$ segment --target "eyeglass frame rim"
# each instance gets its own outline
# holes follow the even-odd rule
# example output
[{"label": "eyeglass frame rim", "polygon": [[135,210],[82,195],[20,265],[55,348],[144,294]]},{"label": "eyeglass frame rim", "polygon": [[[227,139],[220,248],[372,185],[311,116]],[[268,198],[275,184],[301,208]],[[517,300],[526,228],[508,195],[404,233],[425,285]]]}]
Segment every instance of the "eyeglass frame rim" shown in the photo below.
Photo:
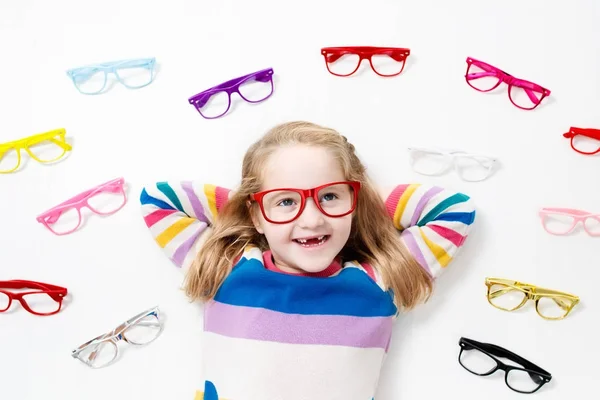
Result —
[{"label": "eyeglass frame rim", "polygon": [[[138,89],[147,86],[153,82],[155,75],[156,57],[148,57],[144,58],[125,59],[91,64],[66,70],[67,76],[71,79],[75,87],[81,94],[88,95],[95,95],[103,93],[103,92],[106,87],[108,74],[113,73],[121,84],[130,89]],[[75,81],[76,76],[81,72],[88,69],[96,69],[99,71],[104,73],[104,82],[102,88],[95,92],[85,92],[81,90]],[[136,68],[136,67],[148,69],[151,73],[151,77],[148,83],[138,86],[131,86],[125,83],[123,79],[118,74],[117,70],[121,68]],[[127,67],[122,64],[133,63],[137,62],[140,64]]]},{"label": "eyeglass frame rim", "polygon": [[[245,101],[252,104],[256,104],[265,101],[273,95],[274,91],[274,84],[273,80],[274,72],[273,68],[265,68],[224,82],[198,93],[188,98],[188,102],[206,119],[214,119],[219,118],[226,114],[231,107],[231,95],[236,93]],[[242,84],[253,78],[264,75],[265,73],[269,78],[269,82],[271,86],[271,90],[268,96],[260,100],[254,101],[248,99],[241,93],[239,89]],[[223,113],[216,116],[205,116],[200,109],[204,104],[198,107],[198,103],[202,100],[207,99],[219,92],[225,92],[228,96],[228,104],[227,108]]]},{"label": "eyeglass frame rim", "polygon": [[[115,362],[119,352],[117,344],[118,341],[123,340],[129,344],[141,347],[150,344],[156,340],[164,330],[164,324],[161,318],[159,306],[154,306],[130,318],[113,329],[86,342],[71,351],[71,356],[79,360],[91,368],[96,369],[105,367]],[[127,340],[123,333],[138,322],[151,314],[155,315],[159,323],[159,330],[155,338],[148,342],[143,344],[138,344]],[[81,352],[94,344],[99,344],[103,342],[111,342],[116,350],[113,359],[101,366],[95,367],[81,358]],[[121,329],[117,331],[120,327]],[[114,340],[116,338],[119,340]]]},{"label": "eyeglass frame rim", "polygon": [[[498,157],[479,153],[473,153],[462,150],[454,149],[446,149],[434,147],[410,146],[406,149],[409,153],[409,161],[412,169],[417,173],[428,176],[439,176],[445,173],[451,168],[455,170],[463,181],[470,182],[480,182],[485,180],[490,177],[499,160]],[[413,165],[413,154],[417,151],[428,152],[428,153],[440,155],[450,159],[450,164],[440,172],[433,174],[428,174],[417,171]],[[458,172],[458,167],[455,160],[460,157],[469,158],[473,159],[479,157],[489,160],[492,164],[488,169],[488,173],[484,178],[477,180],[470,180],[463,178],[462,174]]]},{"label": "eyeglass frame rim", "polygon": [[[7,170],[1,170],[0,173],[4,173],[4,174],[13,172],[17,170],[21,164],[22,157],[20,152],[23,148],[31,158],[42,164],[46,164],[54,162],[62,158],[67,152],[72,150],[72,146],[66,141],[66,128],[58,128],[45,132],[36,134],[9,142],[0,143],[0,151],[6,152],[12,149],[17,153],[17,164],[13,169]],[[60,156],[52,160],[41,160],[31,151],[29,147],[43,142],[44,141],[57,137],[58,135],[61,139],[61,143],[55,143],[64,150]]]},{"label": "eyeglass frame rim", "polygon": [[584,155],[592,155],[597,154],[600,150],[600,144],[597,150],[593,152],[587,152],[577,149],[574,145],[574,138],[579,135],[587,137],[596,140],[600,141],[600,129],[590,128],[586,128],[570,127],[569,131],[563,134],[563,137],[570,139],[570,144],[572,149],[577,152]]},{"label": "eyeglass frame rim", "polygon": [[[305,208],[308,198],[312,198],[319,211],[324,215],[330,218],[340,218],[350,214],[356,209],[358,202],[358,196],[361,186],[361,181],[337,181],[318,186],[310,189],[286,188],[276,188],[250,194],[250,200],[258,203],[260,209],[263,216],[269,223],[276,224],[286,224],[294,221],[300,217]],[[301,198],[301,205],[297,213],[294,218],[282,222],[274,221],[268,218],[264,209],[263,199],[266,194],[276,191],[292,191],[300,194]],[[327,213],[323,210],[317,197],[319,191],[324,188],[330,186],[337,185],[340,184],[349,184],[353,190],[353,206],[349,211],[340,215],[333,216]]]},{"label": "eyeglass frame rim", "polygon": [[[555,207],[543,207],[538,211],[538,215],[546,232],[556,236],[565,236],[571,233],[580,222],[581,222],[586,233],[593,237],[600,236],[600,232],[596,233],[593,233],[588,230],[585,221],[589,218],[595,218],[600,220],[600,213],[592,213],[583,210]],[[557,214],[571,216],[574,220],[572,225],[565,233],[558,233],[548,230],[545,223],[545,217],[551,214]]]},{"label": "eyeglass frame rim", "polygon": [[[127,202],[127,195],[125,192],[125,181],[123,177],[119,177],[106,182],[92,188],[86,190],[55,206],[43,212],[36,217],[36,221],[43,224],[44,226],[55,234],[60,236],[69,234],[75,232],[81,225],[83,219],[81,213],[81,209],[85,207],[89,209],[95,214],[105,216],[111,215],[117,212],[123,208]],[[97,194],[107,191],[110,187],[118,188],[123,196],[123,204],[113,211],[106,213],[99,212],[88,204],[88,200]],[[59,217],[63,210],[74,208],[78,211],[79,221],[76,227],[69,231],[60,233],[53,230],[50,225],[54,223],[48,222],[46,218],[53,216]]]},{"label": "eyeglass frame rim", "polygon": [[[26,280],[6,280],[4,281],[0,281],[0,292],[6,295],[9,299],[7,307],[0,311],[0,313],[8,311],[12,305],[13,301],[19,301],[23,308],[30,313],[39,316],[47,316],[57,314],[62,308],[62,303],[64,299],[68,294],[68,289],[63,287],[42,282]],[[26,300],[22,299],[25,295],[34,294],[40,294],[38,293],[48,294],[58,305],[58,310],[48,313],[39,313],[30,308]],[[17,290],[24,289],[34,289],[34,291],[29,291],[17,293],[6,290],[9,289],[13,289]]]},{"label": "eyeglass frame rim", "polygon": [[[485,93],[490,92],[498,87],[502,83],[506,83],[509,87],[507,91],[509,99],[515,107],[525,110],[532,110],[536,108],[541,104],[543,99],[550,96],[551,92],[550,90],[534,82],[515,77],[514,75],[510,74],[505,71],[486,62],[468,56],[466,60],[467,64],[467,70],[465,73],[465,79],[468,85],[479,92]],[[493,87],[487,90],[483,90],[471,85],[470,80],[468,77],[469,68],[474,64],[482,64],[493,69],[495,73],[500,73],[501,75],[497,75],[498,81]],[[518,87],[526,91],[533,89],[522,87],[517,84],[522,82],[527,83],[535,86],[541,89],[542,97],[530,108],[523,107],[515,103],[511,95],[511,88],[514,86]],[[529,93],[528,95],[529,99],[531,100]],[[504,79],[508,79],[508,82]]]},{"label": "eyeglass frame rim", "polygon": [[[545,320],[561,320],[567,317],[576,305],[580,303],[580,297],[573,294],[552,289],[543,288],[536,285],[518,281],[492,277],[488,277],[485,281],[487,292],[486,296],[489,303],[494,307],[501,310],[510,312],[515,311],[523,307],[530,300],[535,302],[536,313]],[[490,298],[490,293],[491,287],[496,284],[507,286],[522,292],[525,294],[524,298],[519,305],[511,309],[503,308],[493,304]],[[539,299],[544,298],[559,298],[568,299],[571,303],[569,308],[563,316],[559,317],[549,317],[542,315],[538,308]]]},{"label": "eyeglass frame rim", "polygon": [[[520,393],[529,394],[534,393],[547,383],[552,380],[552,375],[548,372],[535,364],[511,351],[500,346],[489,343],[479,342],[465,337],[461,337],[458,343],[461,350],[458,356],[459,364],[465,369],[475,375],[480,376],[489,376],[499,370],[505,371],[505,384],[512,390]],[[462,353],[465,349],[465,345],[471,346],[491,358],[496,362],[496,367],[487,373],[481,374],[476,373],[467,368],[460,360]],[[542,383],[533,391],[521,391],[514,388],[508,383],[508,375],[510,370],[518,370],[539,375],[542,379]],[[496,356],[489,351],[484,349],[485,347],[504,353],[506,358],[514,362],[523,366],[523,368],[508,365],[499,360]]]},{"label": "eyeglass frame rim", "polygon": [[[327,69],[331,74],[340,77],[347,77],[352,75],[358,71],[363,60],[367,59],[373,71],[378,75],[384,77],[392,77],[400,75],[404,70],[407,59],[410,55],[411,50],[409,48],[393,47],[363,46],[335,46],[333,47],[325,47],[321,48],[321,53],[324,57]],[[402,67],[399,72],[392,74],[382,74],[376,70],[372,62],[372,56],[391,51],[398,51],[402,53]],[[359,56],[356,68],[350,74],[341,74],[335,73],[329,68],[329,64],[327,57],[328,52],[333,53],[347,52],[351,54],[355,54]]]}]

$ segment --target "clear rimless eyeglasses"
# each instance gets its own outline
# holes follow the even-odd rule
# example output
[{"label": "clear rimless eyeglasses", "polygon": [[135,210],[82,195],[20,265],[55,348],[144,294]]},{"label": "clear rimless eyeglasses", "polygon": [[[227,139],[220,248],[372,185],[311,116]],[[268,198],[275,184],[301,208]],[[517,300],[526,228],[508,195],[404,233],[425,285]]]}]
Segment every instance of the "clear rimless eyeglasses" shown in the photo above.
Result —
[{"label": "clear rimless eyeglasses", "polygon": [[578,223],[582,223],[585,231],[591,236],[600,236],[600,214],[596,214],[581,210],[565,208],[542,208],[539,213],[544,229],[549,233],[555,235],[566,235],[572,232]]},{"label": "clear rimless eyeglasses", "polygon": [[423,175],[436,176],[446,173],[449,169],[454,168],[462,180],[470,182],[482,181],[488,178],[492,174],[497,163],[497,158],[490,156],[470,153],[458,150],[448,150],[435,148],[419,147],[408,147],[411,168],[416,172]]},{"label": "clear rimless eyeglasses", "polygon": [[142,58],[138,59],[134,59],[113,61],[88,65],[68,70],[67,73],[80,93],[90,95],[101,94],[107,86],[107,77],[110,73],[114,74],[118,82],[130,89],[137,89],[148,85],[153,82],[156,62],[155,58]]},{"label": "clear rimless eyeglasses", "polygon": [[154,341],[163,332],[163,324],[160,318],[159,307],[154,307],[131,318],[111,331],[95,338],[81,345],[71,353],[72,357],[78,359],[90,367],[95,369],[105,367],[116,361],[118,354],[118,349],[117,342],[121,340],[133,345],[140,346],[146,345]]}]

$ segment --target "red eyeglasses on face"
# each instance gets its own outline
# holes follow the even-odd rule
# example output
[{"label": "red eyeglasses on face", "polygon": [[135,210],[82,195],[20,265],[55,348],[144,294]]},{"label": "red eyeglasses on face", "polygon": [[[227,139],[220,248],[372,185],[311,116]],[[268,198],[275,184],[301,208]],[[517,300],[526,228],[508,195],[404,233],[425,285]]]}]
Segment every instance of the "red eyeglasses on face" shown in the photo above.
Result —
[{"label": "red eyeglasses on face", "polygon": [[[20,302],[23,307],[29,312],[35,315],[42,316],[52,315],[58,313],[61,308],[63,299],[67,294],[67,289],[65,288],[40,282],[21,280],[11,280],[7,281],[0,281],[0,312],[6,312],[10,307],[13,300]],[[33,290],[16,293],[5,289],[13,289],[17,290],[28,289],[33,289]]]},{"label": "red eyeglasses on face", "polygon": [[291,222],[298,218],[305,208],[307,198],[312,198],[316,206],[324,215],[334,218],[342,217],[353,212],[356,207],[360,186],[360,182],[354,181],[343,181],[325,184],[311,189],[303,189],[285,188],[273,189],[255,193],[251,195],[251,199],[255,201],[259,204],[262,214],[268,222],[276,224],[283,224]]},{"label": "red eyeglasses on face", "polygon": [[326,65],[329,72],[334,75],[344,77],[349,76],[355,73],[364,59],[368,60],[374,72],[379,75],[385,77],[390,77],[398,75],[403,71],[406,59],[410,54],[410,49],[405,48],[387,47],[354,46],[348,47],[325,47],[320,50],[325,59]]},{"label": "red eyeglasses on face", "polygon": [[600,129],[570,127],[569,132],[563,134],[563,137],[570,139],[572,149],[581,154],[588,155],[593,155],[600,152]]}]

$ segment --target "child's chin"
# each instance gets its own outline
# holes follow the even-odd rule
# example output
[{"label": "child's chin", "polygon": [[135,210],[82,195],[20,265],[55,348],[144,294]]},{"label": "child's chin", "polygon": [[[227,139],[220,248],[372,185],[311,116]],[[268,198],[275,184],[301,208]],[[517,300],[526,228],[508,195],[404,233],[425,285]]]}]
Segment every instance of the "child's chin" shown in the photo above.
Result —
[{"label": "child's chin", "polygon": [[332,264],[334,260],[328,257],[322,258],[324,257],[319,257],[319,259],[307,260],[297,266],[302,270],[307,273],[317,273],[321,272],[325,270]]}]

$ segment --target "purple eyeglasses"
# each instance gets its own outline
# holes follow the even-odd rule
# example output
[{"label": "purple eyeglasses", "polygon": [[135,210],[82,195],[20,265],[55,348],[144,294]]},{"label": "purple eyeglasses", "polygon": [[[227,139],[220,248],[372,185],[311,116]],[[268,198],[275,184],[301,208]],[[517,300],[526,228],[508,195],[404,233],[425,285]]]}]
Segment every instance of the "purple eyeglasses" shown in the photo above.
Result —
[{"label": "purple eyeglasses", "polygon": [[225,82],[192,96],[188,100],[199,112],[205,119],[213,119],[218,118],[226,114],[231,105],[231,94],[237,92],[242,99],[250,103],[258,103],[264,101],[272,95],[273,91],[273,68],[268,68],[240,77]]},{"label": "purple eyeglasses", "polygon": [[549,96],[551,91],[537,84],[525,80],[519,79],[487,63],[468,57],[466,61],[468,66],[465,76],[467,83],[473,88],[481,92],[488,92],[498,87],[503,82],[509,86],[508,95],[511,102],[517,107],[524,110],[532,110],[536,108],[545,97]]}]

